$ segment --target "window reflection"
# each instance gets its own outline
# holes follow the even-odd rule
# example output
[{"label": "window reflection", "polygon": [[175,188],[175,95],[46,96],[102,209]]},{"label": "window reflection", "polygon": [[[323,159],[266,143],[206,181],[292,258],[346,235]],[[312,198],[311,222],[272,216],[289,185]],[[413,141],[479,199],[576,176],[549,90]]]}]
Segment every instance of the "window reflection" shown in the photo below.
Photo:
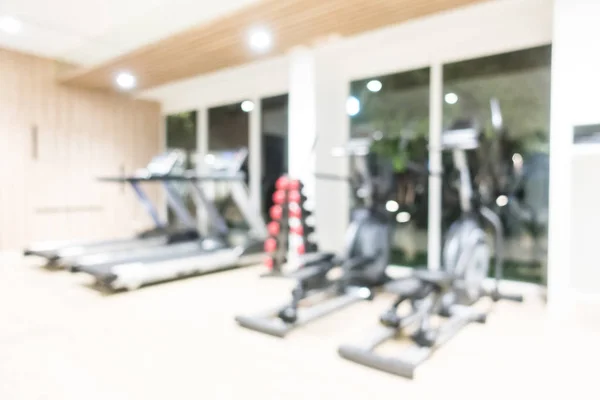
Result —
[{"label": "window reflection", "polygon": [[[248,148],[249,144],[249,112],[251,108],[248,103],[241,102],[219,107],[212,108],[208,110],[208,123],[209,127],[208,136],[208,151],[211,152],[229,150],[235,150],[241,148]],[[227,183],[213,183],[207,191],[211,194],[219,211],[224,217],[229,226],[233,228],[248,229],[247,224],[231,198]],[[248,163],[246,162],[242,171],[246,174],[246,184],[248,184],[249,178]]]},{"label": "window reflection", "polygon": [[268,211],[273,204],[272,196],[275,190],[275,181],[282,175],[288,173],[288,94],[261,99],[262,114],[261,122],[262,134],[262,209],[263,217],[268,220]]},{"label": "window reflection", "polygon": [[[481,184],[476,177],[486,175],[482,169],[486,160],[493,160],[493,175],[497,177],[489,202],[502,217],[505,227],[506,251],[505,274],[507,278],[543,283],[546,269],[549,171],[550,71],[551,46],[530,49],[444,65],[444,127],[458,118],[474,118],[483,125],[486,142],[471,159],[471,166],[476,185]],[[449,191],[444,191],[444,226],[448,226],[459,211]],[[498,100],[502,116],[502,130],[494,129],[489,102],[494,98]],[[445,157],[445,164],[450,161]]]},{"label": "window reflection", "polygon": [[383,138],[372,150],[392,158],[394,162],[396,186],[395,195],[385,204],[391,218],[395,219],[396,227],[392,245],[392,264],[415,266],[425,266],[427,262],[427,223],[428,219],[427,168],[427,139],[429,131],[429,68],[359,80],[351,83],[351,97],[347,104],[347,112],[351,119],[351,138],[365,137],[379,131]]},{"label": "window reflection", "polygon": [[[166,146],[168,150],[179,150],[184,151],[187,155],[187,163],[186,168],[189,169],[195,168],[197,145],[196,135],[197,127],[197,115],[196,111],[189,111],[180,113],[168,115],[166,118]],[[187,185],[181,184],[172,184],[177,187],[185,200],[186,205],[192,217],[196,215],[196,208],[192,197],[192,193]],[[177,222],[173,212],[169,207],[168,212],[168,218],[169,224],[176,224]]]}]

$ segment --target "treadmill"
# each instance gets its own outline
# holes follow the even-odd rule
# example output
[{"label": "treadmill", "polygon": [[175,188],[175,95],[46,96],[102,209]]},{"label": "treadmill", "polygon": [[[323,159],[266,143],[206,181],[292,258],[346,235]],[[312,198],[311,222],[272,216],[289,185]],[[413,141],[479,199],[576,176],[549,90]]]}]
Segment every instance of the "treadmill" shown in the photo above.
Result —
[{"label": "treadmill", "polygon": [[[168,206],[174,213],[177,219],[185,225],[183,229],[170,229],[168,224],[160,219],[158,212],[137,181],[131,181],[130,184],[140,202],[151,218],[154,224],[153,228],[139,234],[133,238],[126,238],[102,241],[54,241],[35,244],[24,250],[24,256],[38,256],[46,259],[50,265],[65,265],[63,260],[84,255],[95,254],[117,251],[126,251],[147,247],[159,246],[165,244],[192,240],[196,240],[199,236],[196,226],[196,221],[188,212],[173,182],[163,181],[163,186],[167,195]],[[164,177],[184,170],[185,162],[185,153],[178,151],[169,151],[153,158],[146,168],[137,171],[135,176],[148,177]]]},{"label": "treadmill", "polygon": [[138,184],[142,182],[159,182],[163,181],[190,185],[194,194],[193,199],[197,208],[205,210],[207,214],[209,225],[209,232],[201,239],[175,243],[169,243],[158,246],[123,250],[119,251],[68,257],[61,260],[64,264],[69,264],[68,269],[72,272],[95,270],[106,268],[112,265],[132,262],[164,260],[197,253],[201,251],[208,251],[228,247],[225,239],[230,232],[227,224],[213,203],[208,198],[201,184],[206,181],[220,181],[224,182],[243,181],[245,177],[241,171],[246,158],[240,158],[231,163],[222,171],[217,171],[205,176],[199,176],[192,170],[180,175],[156,176],[141,176],[100,178],[105,181]]},{"label": "treadmill", "polygon": [[[205,156],[205,173],[200,175],[194,173],[158,178],[170,181],[186,181],[191,183],[200,202],[207,211],[212,232],[191,246],[175,245],[165,246],[159,251],[153,251],[131,257],[125,256],[120,260],[113,262],[82,260],[77,263],[76,270],[94,276],[98,285],[113,290],[134,290],[144,285],[259,263],[264,259],[264,241],[268,234],[260,212],[253,209],[242,169],[248,159],[248,149],[242,149],[212,153]],[[225,182],[233,202],[236,206],[250,229],[240,234],[229,228],[221,215],[205,193],[203,186],[204,182]],[[139,181],[139,177],[125,178]]]}]

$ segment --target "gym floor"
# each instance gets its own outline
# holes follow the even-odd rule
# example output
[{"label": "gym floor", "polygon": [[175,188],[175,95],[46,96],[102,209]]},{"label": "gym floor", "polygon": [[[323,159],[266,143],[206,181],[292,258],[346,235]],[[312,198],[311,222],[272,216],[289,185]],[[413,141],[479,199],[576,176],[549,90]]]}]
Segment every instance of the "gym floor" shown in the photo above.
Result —
[{"label": "gym floor", "polygon": [[503,303],[495,305],[487,324],[469,326],[418,370],[413,382],[353,364],[338,357],[336,351],[337,345],[351,341],[375,325],[380,312],[389,305],[390,297],[384,294],[373,302],[358,304],[297,330],[283,340],[239,328],[234,321],[234,315],[268,308],[288,298],[290,284],[282,280],[259,279],[260,267],[242,269],[154,286],[129,293],[104,295],[88,287],[89,277],[38,268],[18,257],[5,256],[0,262],[0,399],[11,400],[47,399],[105,400],[136,399],[279,399],[394,398],[423,399],[458,398],[467,399],[494,398],[537,399],[545,395],[597,399],[597,370],[587,365],[587,360],[598,361],[598,325],[579,323],[584,318],[574,318],[571,323],[556,326],[547,320],[542,302],[534,295],[528,296],[524,304]]}]

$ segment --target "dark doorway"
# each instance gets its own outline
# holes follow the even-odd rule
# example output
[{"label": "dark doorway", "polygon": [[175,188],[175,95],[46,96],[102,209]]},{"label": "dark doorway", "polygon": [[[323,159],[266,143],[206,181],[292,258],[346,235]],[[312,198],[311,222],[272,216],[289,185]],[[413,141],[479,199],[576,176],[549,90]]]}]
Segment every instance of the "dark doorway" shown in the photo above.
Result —
[{"label": "dark doorway", "polygon": [[288,173],[288,145],[287,141],[288,135],[288,94],[261,99],[262,117],[262,192],[262,209],[263,217],[268,218],[268,211],[273,204],[272,196],[275,189],[275,181],[282,175]]}]

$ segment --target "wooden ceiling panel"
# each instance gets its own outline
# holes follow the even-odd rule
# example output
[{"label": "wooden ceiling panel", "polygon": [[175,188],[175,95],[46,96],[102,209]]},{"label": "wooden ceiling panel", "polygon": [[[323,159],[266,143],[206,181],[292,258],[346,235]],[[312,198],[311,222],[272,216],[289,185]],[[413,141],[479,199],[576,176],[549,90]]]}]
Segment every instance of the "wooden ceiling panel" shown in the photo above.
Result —
[{"label": "wooden ceiling panel", "polygon": [[[293,47],[305,44],[309,45],[320,39],[331,35],[350,36],[458,7],[480,2],[486,0],[263,0],[235,13],[169,37],[93,67],[75,69],[61,76],[60,80],[64,83],[88,88],[113,89],[115,74],[125,69],[137,75],[139,89],[144,89],[179,80],[254,61],[263,58],[283,53]],[[248,31],[255,26],[264,26],[272,32],[274,41],[273,47],[267,54],[259,55],[249,49],[246,40]]]}]

